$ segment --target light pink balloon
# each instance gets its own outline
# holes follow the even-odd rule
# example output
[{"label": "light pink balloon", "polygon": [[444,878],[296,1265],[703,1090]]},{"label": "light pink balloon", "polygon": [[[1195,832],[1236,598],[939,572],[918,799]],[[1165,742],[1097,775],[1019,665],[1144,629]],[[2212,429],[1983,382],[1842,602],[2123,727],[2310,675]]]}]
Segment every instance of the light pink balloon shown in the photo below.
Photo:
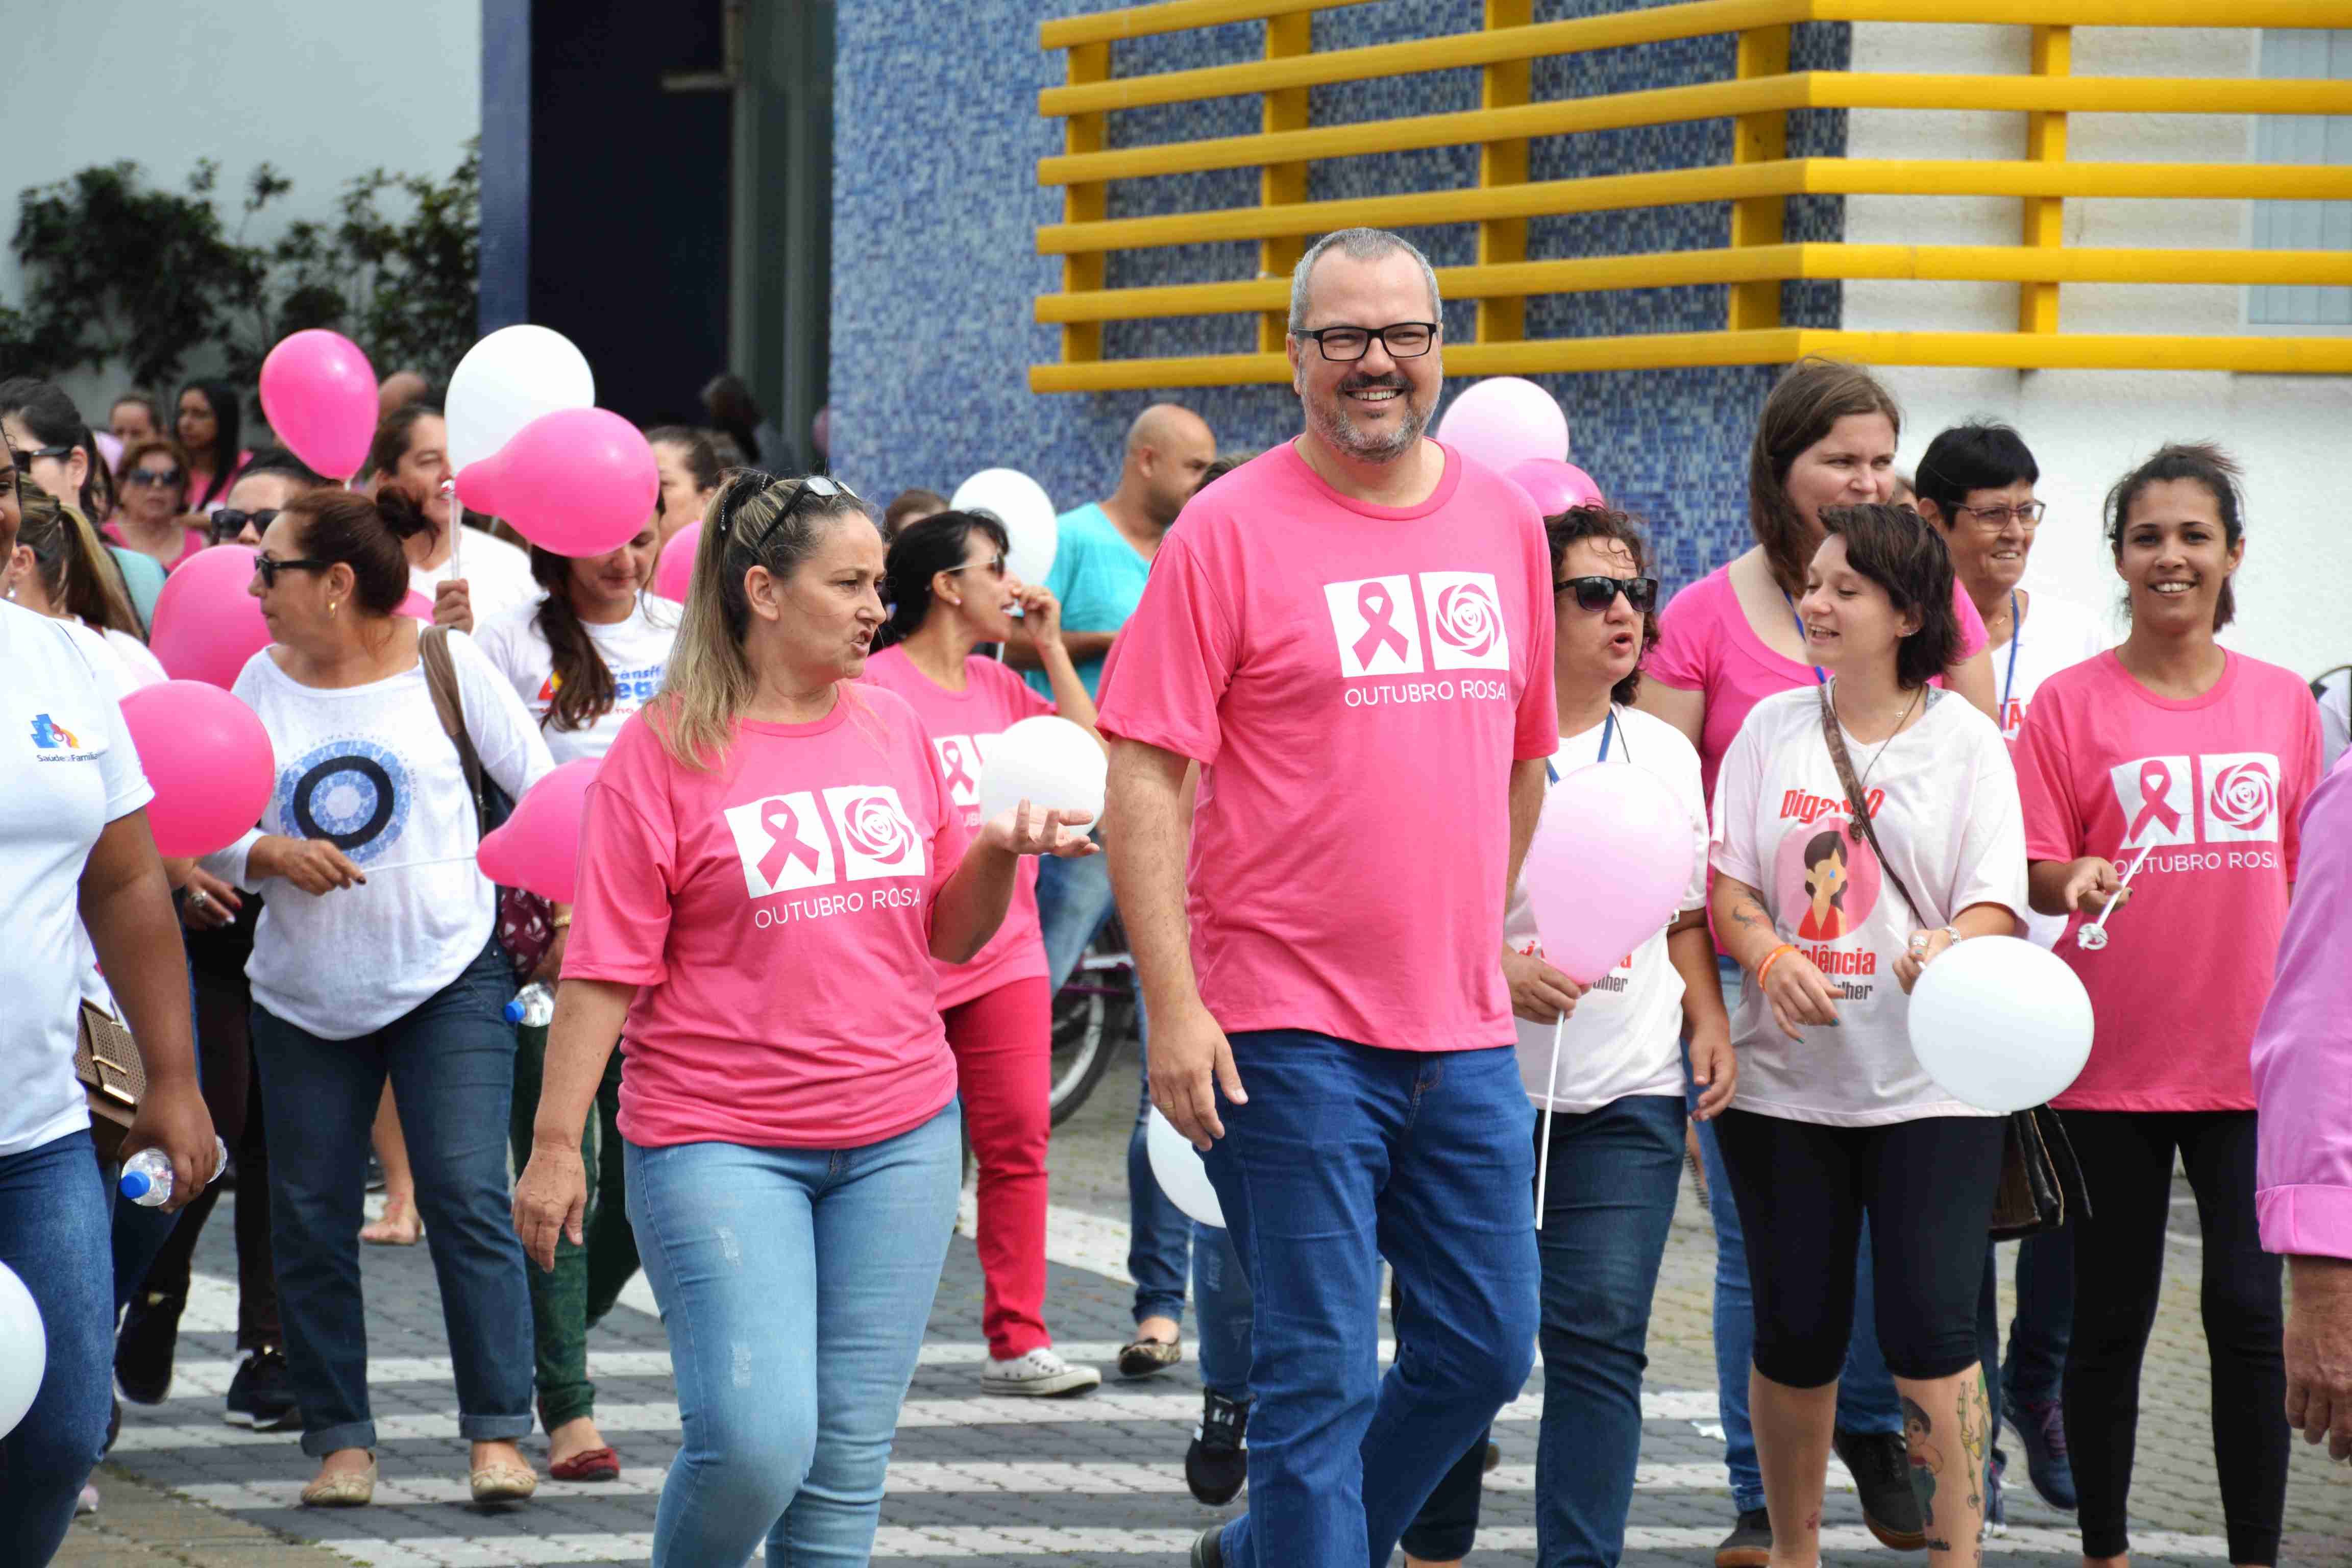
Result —
[{"label": "light pink balloon", "polygon": [[1506,476],[1531,497],[1542,516],[1549,518],[1578,507],[1606,505],[1600,488],[1583,469],[1567,462],[1539,458],[1517,464],[1507,470]]},{"label": "light pink balloon", "polygon": [[340,480],[353,476],[364,466],[379,416],[378,384],[371,365],[360,349],[342,335],[320,328],[289,334],[270,351],[259,373],[259,392],[265,416],[281,442],[317,472]]},{"label": "light pink balloon", "polygon": [[661,549],[654,576],[654,592],[657,596],[683,603],[688,596],[704,523],[699,519],[682,527]]},{"label": "light pink balloon", "polygon": [[395,610],[395,614],[415,618],[428,625],[433,623],[435,613],[435,601],[419,591],[412,589]]},{"label": "light pink balloon", "polygon": [[227,690],[252,656],[274,640],[257,602],[249,593],[257,552],[249,546],[223,543],[201,551],[171,572],[155,603],[150,648],[174,680],[195,680]]},{"label": "light pink balloon", "polygon": [[1553,396],[1533,382],[1506,375],[1472,383],[1457,395],[1438,423],[1437,437],[1469,458],[1501,474],[1528,459],[1544,458],[1565,461],[1570,449],[1567,417]]},{"label": "light pink balloon", "polygon": [[1547,961],[1582,985],[1598,981],[1650,936],[1662,931],[1679,908],[1693,874],[1696,830],[1652,773],[1633,765],[1594,763],[1577,768],[1550,788],[1525,858],[1523,874]]},{"label": "light pink balloon", "polygon": [[559,555],[590,558],[617,549],[643,529],[659,489],[659,473],[652,449],[635,425],[610,411],[590,407],[563,409],[542,416],[523,426],[499,452],[465,467],[457,476],[457,497],[467,507],[504,519],[530,541]]},{"label": "light pink balloon", "polygon": [[123,720],[154,795],[146,809],[158,853],[168,858],[204,856],[231,846],[257,823],[268,804],[276,767],[271,742],[258,717],[233,694],[200,681],[175,679],[143,687],[121,700]]},{"label": "light pink balloon", "polygon": [[572,902],[577,889],[578,842],[588,786],[595,775],[600,761],[583,758],[558,766],[526,791],[507,821],[481,840],[477,861],[486,877],[499,886],[520,888],[559,902]]}]

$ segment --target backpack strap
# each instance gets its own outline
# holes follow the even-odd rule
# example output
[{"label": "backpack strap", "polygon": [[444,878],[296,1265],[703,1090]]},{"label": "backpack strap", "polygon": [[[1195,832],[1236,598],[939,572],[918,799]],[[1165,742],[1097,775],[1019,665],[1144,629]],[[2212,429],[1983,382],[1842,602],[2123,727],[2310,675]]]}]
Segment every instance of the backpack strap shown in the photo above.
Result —
[{"label": "backpack strap", "polygon": [[466,724],[462,695],[448,643],[447,628],[430,625],[419,631],[418,652],[427,688],[442,726],[457,752],[469,795],[474,803],[478,835],[488,834],[482,773],[478,756]]}]

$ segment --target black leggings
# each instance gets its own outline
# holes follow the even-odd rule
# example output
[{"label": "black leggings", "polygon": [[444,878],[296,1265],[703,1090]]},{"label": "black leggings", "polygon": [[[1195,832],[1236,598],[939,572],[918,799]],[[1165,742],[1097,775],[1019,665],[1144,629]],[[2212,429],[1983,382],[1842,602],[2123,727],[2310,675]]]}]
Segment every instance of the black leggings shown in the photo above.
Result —
[{"label": "black leggings", "polygon": [[2262,1251],[2256,1219],[2256,1116],[2253,1111],[2129,1112],[2066,1110],[2061,1113],[2087,1182],[2091,1212],[2072,1221],[2077,1266],[2072,1340],[2063,1378],[2063,1407],[2084,1555],[2107,1558],[2127,1551],[2126,1511],[2135,1452],[2141,1365],[2159,1300],[2176,1149],[2194,1191],[2201,1235],[2201,1316],[2209,1345],[2214,1449],[2231,1563],[2277,1563],[2290,1449],[2284,1405],[2281,1258]]},{"label": "black leggings", "polygon": [[1978,1363],[1977,1300],[2007,1124],[1999,1117],[1932,1117],[1874,1127],[1830,1126],[1732,1110],[1717,1120],[1717,1136],[1742,1226],[1754,1300],[1754,1367],[1769,1380],[1794,1388],[1819,1388],[1837,1380],[1846,1355],[1853,1313],[1854,1281],[1863,1215],[1867,1212],[1872,1234],[1876,1322],[1886,1364],[1896,1376],[1923,1382],[1951,1376]]}]

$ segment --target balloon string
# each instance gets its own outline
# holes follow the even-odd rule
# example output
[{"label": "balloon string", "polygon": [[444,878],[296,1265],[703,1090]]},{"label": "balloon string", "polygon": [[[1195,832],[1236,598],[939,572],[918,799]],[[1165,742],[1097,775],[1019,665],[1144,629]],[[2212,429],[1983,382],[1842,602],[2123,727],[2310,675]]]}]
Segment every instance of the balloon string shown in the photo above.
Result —
[{"label": "balloon string", "polygon": [[1542,1121],[1538,1178],[1536,1195],[1535,1228],[1539,1232],[1543,1227],[1551,1140],[1550,1135],[1555,1109],[1558,1067],[1568,1014],[1563,1012],[1556,1024],[1553,1048],[1547,1082],[1546,1100]]},{"label": "balloon string", "polygon": [[449,546],[448,577],[445,581],[462,578],[460,560],[462,524],[462,511],[457,500],[453,479],[444,481],[442,489],[448,504]]},{"label": "balloon string", "polygon": [[414,868],[463,862],[471,862],[477,859],[477,854],[470,853],[446,857],[420,859],[375,867],[361,866],[362,871],[370,875],[391,870]]}]

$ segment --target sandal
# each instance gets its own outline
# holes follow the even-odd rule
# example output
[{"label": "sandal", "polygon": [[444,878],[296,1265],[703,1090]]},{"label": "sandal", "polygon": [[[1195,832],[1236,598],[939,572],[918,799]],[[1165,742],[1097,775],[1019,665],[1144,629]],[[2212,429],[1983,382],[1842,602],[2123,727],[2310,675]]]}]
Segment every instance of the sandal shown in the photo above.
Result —
[{"label": "sandal", "polygon": [[1122,1378],[1132,1380],[1155,1375],[1179,1363],[1182,1358],[1181,1342],[1152,1339],[1139,1339],[1122,1347],[1117,1363]]}]

